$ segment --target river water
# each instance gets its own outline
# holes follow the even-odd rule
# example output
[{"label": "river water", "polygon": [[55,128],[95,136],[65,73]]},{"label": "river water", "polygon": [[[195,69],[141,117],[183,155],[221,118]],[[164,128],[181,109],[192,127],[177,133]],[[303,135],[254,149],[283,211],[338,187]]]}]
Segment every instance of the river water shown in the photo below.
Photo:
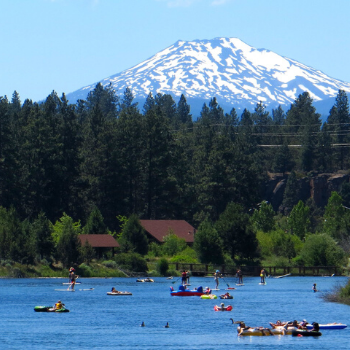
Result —
[{"label": "river water", "polygon": [[[220,304],[221,300],[203,300],[198,297],[170,297],[169,286],[178,287],[179,283],[163,278],[154,278],[155,283],[138,283],[135,278],[97,278],[81,279],[82,284],[76,286],[76,292],[68,292],[62,283],[67,281],[63,279],[0,279],[0,346],[1,350],[14,349],[138,349],[199,349],[204,350],[248,349],[350,349],[350,344],[350,306],[326,302],[320,296],[337,285],[346,283],[347,277],[291,277],[279,279],[267,278],[267,285],[259,285],[260,278],[256,277],[245,278],[243,287],[236,286],[237,278],[227,278],[219,280],[221,291],[215,291],[219,296],[228,285],[237,289],[229,292],[234,296],[234,300],[225,300],[225,305],[233,305],[233,312],[215,312],[213,308],[215,304]],[[237,337],[237,329],[230,319],[243,320],[249,326],[269,326],[269,322],[307,319],[309,323],[316,322],[322,323],[337,322],[346,323],[349,327],[343,330],[322,330],[323,335],[317,338],[309,337],[276,336],[260,337]],[[71,312],[67,313],[37,313],[33,310],[36,305],[53,305],[59,298]],[[214,278],[191,277],[191,288],[201,286],[214,288]],[[132,292],[133,296],[106,296],[113,286],[118,290]],[[320,293],[313,293],[312,288],[313,283],[317,283]],[[163,327],[169,321],[170,328]],[[145,327],[140,327],[141,322],[145,322]],[[92,291],[78,290],[94,288]]]}]

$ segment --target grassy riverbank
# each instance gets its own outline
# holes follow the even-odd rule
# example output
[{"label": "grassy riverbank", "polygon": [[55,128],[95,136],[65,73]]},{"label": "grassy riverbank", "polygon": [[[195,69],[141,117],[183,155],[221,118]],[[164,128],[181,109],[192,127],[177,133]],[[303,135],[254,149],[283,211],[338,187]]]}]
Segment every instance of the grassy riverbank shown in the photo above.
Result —
[{"label": "grassy riverbank", "polygon": [[348,281],[345,286],[340,285],[336,286],[331,292],[326,293],[323,297],[326,300],[332,302],[342,303],[343,304],[350,305],[350,279],[348,279]]},{"label": "grassy riverbank", "polygon": [[[18,263],[10,262],[3,262],[0,267],[0,277],[17,278],[53,277],[68,277],[68,270],[60,264],[48,264],[26,265],[22,265]],[[76,274],[82,277],[127,277],[127,275],[116,266],[105,266],[109,264],[102,262],[94,262],[88,265],[82,264],[76,267]]]}]

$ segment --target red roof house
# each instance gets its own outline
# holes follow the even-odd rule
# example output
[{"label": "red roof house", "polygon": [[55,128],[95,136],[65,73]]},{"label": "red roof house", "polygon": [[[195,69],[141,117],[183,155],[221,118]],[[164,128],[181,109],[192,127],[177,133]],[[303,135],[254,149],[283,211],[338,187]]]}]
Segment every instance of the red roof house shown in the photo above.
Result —
[{"label": "red roof house", "polygon": [[103,252],[107,250],[112,249],[112,250],[114,254],[114,248],[120,247],[119,246],[118,242],[114,239],[114,237],[108,234],[82,234],[78,236],[81,242],[81,245],[84,246],[86,241],[95,249],[99,257],[101,256]]},{"label": "red roof house", "polygon": [[168,235],[169,233],[173,233],[179,237],[185,239],[186,243],[190,245],[193,244],[194,240],[195,228],[188,223],[184,220],[140,220],[140,223],[150,237],[160,243],[164,243],[164,237]]}]

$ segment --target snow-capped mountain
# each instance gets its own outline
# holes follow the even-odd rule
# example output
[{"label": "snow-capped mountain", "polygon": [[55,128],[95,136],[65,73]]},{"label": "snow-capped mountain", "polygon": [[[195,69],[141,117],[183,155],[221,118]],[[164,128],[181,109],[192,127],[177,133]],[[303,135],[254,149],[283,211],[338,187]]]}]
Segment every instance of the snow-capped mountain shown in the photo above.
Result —
[{"label": "snow-capped mountain", "polygon": [[[257,49],[248,45],[237,38],[216,38],[212,40],[179,41],[148,59],[131,68],[100,81],[104,87],[112,82],[117,94],[122,96],[127,86],[131,88],[136,100],[140,101],[146,98],[149,93],[171,94],[176,102],[183,93],[189,104],[194,100],[208,102],[214,96],[222,106],[239,108],[246,108],[253,109],[260,100],[268,107],[275,107],[279,104],[289,106],[299,94],[308,91],[315,102],[325,100],[335,96],[340,88],[350,93],[350,84],[330,77],[320,71],[265,49]],[[89,91],[93,90],[97,83],[93,83],[67,95],[68,99],[73,102],[80,98],[85,99]]]}]

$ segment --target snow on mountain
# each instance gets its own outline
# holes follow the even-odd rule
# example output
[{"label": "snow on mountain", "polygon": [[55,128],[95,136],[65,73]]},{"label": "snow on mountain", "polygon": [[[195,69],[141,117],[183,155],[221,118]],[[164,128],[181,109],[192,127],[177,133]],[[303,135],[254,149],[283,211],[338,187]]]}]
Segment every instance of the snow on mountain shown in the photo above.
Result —
[{"label": "snow on mountain", "polygon": [[[290,105],[301,92],[308,91],[315,102],[335,97],[339,89],[350,92],[350,84],[330,77],[320,71],[265,49],[257,49],[248,45],[237,38],[216,38],[212,40],[179,41],[148,59],[131,68],[100,81],[104,87],[111,82],[118,95],[122,95],[127,87],[131,88],[136,100],[143,100],[151,91],[153,95],[157,93],[170,94],[177,100],[183,93],[188,101],[194,99],[208,101],[215,96],[220,103],[238,108],[253,108],[260,100],[267,106]],[[97,82],[67,95],[68,99],[73,102],[80,98],[85,99],[89,91],[93,90]]]}]

